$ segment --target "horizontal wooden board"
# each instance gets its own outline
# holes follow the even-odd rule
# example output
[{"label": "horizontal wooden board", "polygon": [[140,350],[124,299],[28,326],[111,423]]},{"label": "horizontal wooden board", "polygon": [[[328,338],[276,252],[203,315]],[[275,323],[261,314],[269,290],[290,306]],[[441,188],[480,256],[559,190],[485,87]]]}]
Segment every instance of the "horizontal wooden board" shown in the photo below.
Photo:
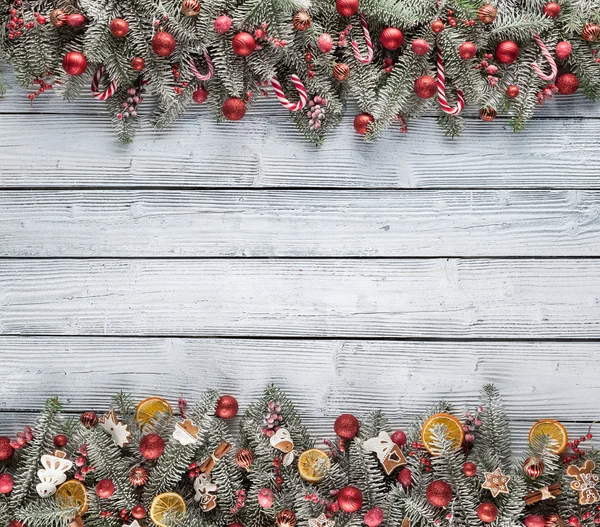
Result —
[{"label": "horizontal wooden board", "polygon": [[596,191],[318,191],[314,190],[294,191],[145,191],[21,191],[0,193],[0,256],[21,257],[122,256],[126,257],[213,256],[561,256],[600,256],[600,192]]},{"label": "horizontal wooden board", "polygon": [[462,259],[277,260],[212,259],[122,260],[26,260],[17,259],[0,261],[0,333],[9,334],[240,336],[467,338],[600,338],[600,259],[518,259],[514,260]]}]

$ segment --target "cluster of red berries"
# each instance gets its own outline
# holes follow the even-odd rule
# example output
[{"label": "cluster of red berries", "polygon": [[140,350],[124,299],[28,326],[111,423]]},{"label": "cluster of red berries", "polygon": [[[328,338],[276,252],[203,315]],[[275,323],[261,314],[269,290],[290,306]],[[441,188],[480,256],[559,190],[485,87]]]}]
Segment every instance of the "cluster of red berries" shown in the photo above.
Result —
[{"label": "cluster of red berries", "polygon": [[320,505],[326,505],[326,517],[329,518],[334,514],[339,511],[339,506],[336,500],[339,493],[339,491],[335,490],[331,490],[330,493],[334,501],[329,501],[319,497],[318,495],[314,493],[305,495],[304,498],[305,501],[314,503]]},{"label": "cluster of red berries", "polygon": [[308,78],[310,79],[314,78],[314,65],[312,61],[313,60],[313,56],[310,50],[305,54],[305,61],[307,62],[308,72]]},{"label": "cluster of red berries", "polygon": [[499,70],[497,66],[488,62],[494,58],[492,54],[485,54],[483,60],[477,65],[475,67],[476,70],[481,70],[488,74],[487,78],[489,83],[493,87],[498,83],[500,79],[495,75]]},{"label": "cluster of red berries", "polygon": [[77,452],[80,454],[76,459],[75,464],[80,470],[73,476],[80,481],[84,481],[87,474],[95,470],[95,468],[87,465],[88,459],[87,461],[88,452],[87,448],[87,444],[82,444]]},{"label": "cluster of red berries", "polygon": [[[273,44],[277,47],[283,47],[287,45],[287,41],[278,39],[268,35],[268,22],[263,22],[259,28],[255,29],[254,33],[254,37],[259,40],[265,39],[269,42]],[[257,50],[261,48],[257,46]]]},{"label": "cluster of red berries", "polygon": [[[174,64],[171,69],[174,78],[178,84],[181,76],[181,72],[179,70],[179,66],[178,64]],[[183,94],[184,88],[188,87],[189,83],[187,82],[181,82],[181,86],[176,85],[175,87],[174,85],[174,91],[179,95]]]},{"label": "cluster of red berries", "polygon": [[[119,516],[122,522],[126,523],[130,521],[130,514],[135,520],[142,519],[146,516],[146,510],[144,506],[140,505],[135,505],[129,513],[126,508],[121,509]],[[110,513],[107,514],[110,516]]]},{"label": "cluster of red berries", "polygon": [[[153,25],[155,28],[159,26],[161,22],[160,21],[158,18],[155,18],[153,22]],[[167,14],[165,14],[162,16],[162,20],[166,22],[167,20],[168,22],[169,18]]]},{"label": "cluster of red berries", "polygon": [[408,453],[409,456],[420,456],[419,462],[422,465],[425,472],[430,472],[432,469],[431,460],[426,454],[423,448],[422,444],[414,440],[411,444],[411,449]]},{"label": "cluster of red berries", "polygon": [[281,459],[276,457],[273,461],[275,478],[275,483],[280,487],[283,483],[283,478],[281,474]]},{"label": "cluster of red berries", "polygon": [[244,507],[246,499],[246,492],[244,489],[240,489],[236,491],[236,502],[232,508],[230,510],[231,514],[235,515],[236,514]]},{"label": "cluster of red berries", "polygon": [[[281,406],[279,401],[269,401],[267,405],[267,410],[264,415],[264,425],[261,430],[264,435],[271,438],[279,429],[283,420],[283,416],[281,414]],[[252,92],[246,92],[246,99],[250,100],[252,96]]]},{"label": "cluster of red berries", "polygon": [[476,21],[474,20],[468,20],[464,22],[465,26],[470,27],[474,27],[476,25]]},{"label": "cluster of red berries", "polygon": [[390,58],[384,58],[383,63],[384,71],[387,73],[391,73],[391,72],[393,68],[393,60]]},{"label": "cluster of red berries", "polygon": [[338,47],[343,47],[347,46],[348,42],[348,37],[352,28],[352,25],[348,25],[342,32],[340,32],[338,43]]},{"label": "cluster of red berries", "polygon": [[457,25],[456,19],[455,19],[453,15],[454,13],[453,11],[449,9],[447,12],[448,17],[447,15],[448,24],[452,27],[456,27]]},{"label": "cluster of red berries", "polygon": [[579,446],[583,443],[593,438],[593,434],[589,431],[586,435],[574,440],[567,443],[567,447],[572,449],[574,455],[570,456],[567,456],[562,459],[563,464],[566,464],[577,461],[585,456],[585,451]]},{"label": "cluster of red berries", "polygon": [[200,474],[200,470],[199,465],[195,462],[193,462],[188,465],[188,476],[190,479],[194,479],[198,477]]},{"label": "cluster of red berries", "polygon": [[47,18],[39,13],[35,12],[33,14],[35,21],[31,20],[32,21],[25,22],[23,13],[19,14],[19,8],[22,8],[22,0],[17,0],[13,5],[9,12],[10,16],[10,20],[7,22],[6,27],[8,31],[7,35],[10,40],[17,39],[23,35],[23,30],[25,29],[29,30],[35,27],[35,22],[41,25],[45,25],[47,22]]},{"label": "cluster of red berries", "polygon": [[144,89],[143,85],[136,87],[131,86],[128,90],[128,98],[122,102],[123,112],[117,114],[117,120],[126,119],[130,117],[137,117],[137,112],[138,106],[144,101],[143,97]]},{"label": "cluster of red berries", "polygon": [[[585,521],[589,520],[592,516],[592,511],[587,511],[581,515],[581,519],[574,515],[570,517],[567,521],[568,525],[575,527],[581,527],[581,521]],[[596,525],[600,524],[600,514],[596,513],[593,520]],[[600,506],[597,506],[597,510],[600,511]]]},{"label": "cluster of red berries", "polygon": [[[47,90],[51,90],[53,87],[53,82],[47,82],[42,79],[35,77],[33,83],[39,86],[33,93],[28,94],[28,98],[31,102],[38,97]],[[54,84],[62,84],[57,79]]]}]

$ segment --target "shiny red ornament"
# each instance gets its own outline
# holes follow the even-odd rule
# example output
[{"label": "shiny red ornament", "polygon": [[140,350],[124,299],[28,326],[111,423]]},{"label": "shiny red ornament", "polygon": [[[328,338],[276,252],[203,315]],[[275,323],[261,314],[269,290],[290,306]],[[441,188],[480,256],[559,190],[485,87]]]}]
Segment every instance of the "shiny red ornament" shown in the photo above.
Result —
[{"label": "shiny red ornament", "polygon": [[333,47],[333,38],[328,33],[324,33],[319,36],[317,44],[319,49],[322,53],[327,54],[332,51]]},{"label": "shiny red ornament", "polygon": [[208,94],[207,90],[201,87],[199,88],[193,92],[192,97],[195,103],[200,104],[201,104],[207,100]]},{"label": "shiny red ornament", "polygon": [[350,17],[354,15],[358,12],[359,6],[359,0],[336,0],[336,9],[339,14],[345,17]]},{"label": "shiny red ornament", "polygon": [[414,83],[414,90],[417,96],[421,98],[426,99],[430,98],[434,96],[437,90],[437,84],[436,80],[432,77],[428,75],[424,75],[417,78]]},{"label": "shiny red ornament", "polygon": [[405,445],[407,441],[407,437],[405,433],[401,430],[396,430],[391,436],[391,438],[392,442],[401,447]]},{"label": "shiny red ornament", "polygon": [[254,38],[250,33],[244,32],[240,32],[233,38],[232,43],[233,52],[242,57],[246,57],[252,54],[256,47],[256,42]]},{"label": "shiny red ornament", "polygon": [[379,507],[374,507],[368,511],[365,515],[364,519],[364,523],[369,527],[378,527],[383,521],[384,514],[382,509]]},{"label": "shiny red ornament", "polygon": [[213,26],[216,33],[221,34],[226,33],[231,27],[232,23],[232,19],[226,15],[222,15],[216,18]]},{"label": "shiny red ornament", "polygon": [[311,27],[312,21],[310,14],[306,10],[301,10],[294,15],[293,20],[293,25],[296,30],[300,32],[305,31]]},{"label": "shiny red ornament", "polygon": [[482,502],[477,508],[477,514],[480,520],[485,523],[490,523],[496,520],[498,516],[498,510],[495,504],[488,502]]},{"label": "shiny red ornament", "polygon": [[236,416],[238,411],[238,402],[233,396],[229,395],[223,395],[218,399],[215,414],[219,417],[224,419],[228,419],[232,418]]},{"label": "shiny red ornament", "polygon": [[546,525],[546,520],[544,516],[538,515],[529,515],[524,519],[524,523],[526,527],[545,527]]},{"label": "shiny red ornament", "polygon": [[254,461],[254,455],[250,449],[246,448],[241,448],[235,455],[235,461],[238,466],[239,467],[247,470],[251,467]]},{"label": "shiny red ornament", "polygon": [[[63,68],[67,74],[74,76],[78,76],[84,73],[87,68],[87,61],[85,57],[82,53],[73,51],[68,53],[63,57],[62,64]],[[87,429],[96,426],[98,419],[96,415],[92,412],[87,412],[81,416],[81,421]],[[86,419],[84,416],[89,414],[95,418]],[[88,427],[85,422],[91,423]]]},{"label": "shiny red ornament", "polygon": [[412,478],[412,473],[410,469],[408,468],[403,468],[398,474],[398,481],[402,486],[405,490],[411,487],[413,483]]},{"label": "shiny red ornament", "polygon": [[129,25],[127,21],[121,18],[118,18],[111,21],[110,26],[110,31],[112,35],[116,37],[121,38],[126,36],[129,30]]},{"label": "shiny red ornament", "polygon": [[600,36],[600,25],[593,23],[589,23],[584,26],[582,30],[582,35],[583,39],[589,42],[595,42]]},{"label": "shiny red ornament", "polygon": [[68,15],[64,10],[60,9],[53,9],[50,14],[50,23],[56,27],[62,27],[66,23]]},{"label": "shiny red ornament", "polygon": [[263,488],[258,491],[257,495],[257,499],[258,503],[262,508],[267,509],[271,508],[273,504],[274,500],[274,496],[272,491],[268,488]]},{"label": "shiny red ornament", "polygon": [[129,481],[133,487],[138,487],[142,486],[146,484],[148,480],[148,474],[147,470],[143,467],[139,466],[135,466],[130,470],[129,475]]},{"label": "shiny red ornament", "polygon": [[182,13],[186,16],[193,17],[199,15],[201,9],[200,5],[199,0],[183,0],[181,9]]},{"label": "shiny red ornament", "polygon": [[76,13],[74,13],[67,16],[66,21],[67,25],[71,27],[79,27],[83,26],[86,22],[86,19],[84,15]]},{"label": "shiny red ornament", "polygon": [[67,436],[63,434],[59,434],[54,437],[53,440],[54,445],[58,448],[63,448],[67,445],[68,441],[68,437]]},{"label": "shiny red ornament", "polygon": [[11,458],[14,452],[13,448],[10,444],[10,439],[3,435],[0,439],[0,461],[5,461]]},{"label": "shiny red ornament", "polygon": [[443,21],[441,20],[436,20],[431,23],[431,28],[434,33],[440,33],[445,29],[445,25]]},{"label": "shiny red ornament", "polygon": [[492,24],[495,20],[497,15],[497,11],[495,7],[489,4],[482,6],[478,11],[478,17],[479,21],[485,24]]},{"label": "shiny red ornament", "polygon": [[402,45],[404,38],[402,31],[400,29],[393,27],[387,27],[381,32],[380,37],[380,41],[383,47],[388,50],[393,51],[398,49]]},{"label": "shiny red ornament", "polygon": [[418,55],[424,55],[428,53],[431,49],[430,45],[428,41],[424,39],[416,39],[411,43],[411,48],[414,53]]},{"label": "shiny red ornament", "polygon": [[545,5],[544,10],[544,14],[549,17],[552,18],[557,18],[560,13],[561,9],[559,4],[555,2],[550,2]]},{"label": "shiny red ornament", "polygon": [[477,466],[472,462],[465,462],[462,469],[463,473],[468,477],[472,477],[476,475],[477,471]]},{"label": "shiny red ornament", "polygon": [[134,71],[141,71],[143,70],[145,66],[145,62],[143,58],[141,57],[134,57],[131,62],[132,67]]},{"label": "shiny red ornament", "polygon": [[101,479],[96,485],[95,489],[97,496],[104,499],[109,498],[114,494],[115,488],[114,483],[109,479]]},{"label": "shiny red ornament", "polygon": [[337,497],[337,502],[339,506],[344,512],[351,513],[358,511],[361,508],[363,500],[362,492],[358,488],[349,485],[341,489]]},{"label": "shiny red ornament", "polygon": [[12,491],[14,484],[13,478],[9,473],[5,473],[0,475],[0,494],[8,494]]},{"label": "shiny red ornament", "polygon": [[234,121],[241,120],[244,116],[246,112],[246,106],[245,102],[241,99],[236,97],[231,97],[225,101],[222,107],[222,111],[225,118],[228,120]]},{"label": "shiny red ornament", "polygon": [[452,499],[452,488],[448,483],[442,480],[433,480],[428,486],[426,492],[426,499],[433,507],[446,507]]},{"label": "shiny red ornament", "polygon": [[145,459],[150,460],[154,460],[159,458],[163,454],[165,446],[164,440],[157,434],[153,433],[147,435],[142,438],[140,442],[139,447],[140,452]]},{"label": "shiny red ornament", "polygon": [[[354,128],[357,133],[364,136],[368,131],[368,126],[374,122],[374,117],[367,113],[361,113],[354,118]],[[358,423],[356,426],[356,430],[354,433],[354,426],[352,421],[345,425],[346,420],[345,416],[354,417],[348,414],[344,414],[336,420],[336,425],[341,418],[344,418],[344,422],[339,425],[340,433],[351,435],[350,439],[355,436],[358,431]],[[341,436],[336,428],[336,433],[345,440],[345,437]]]},{"label": "shiny red ornament", "polygon": [[342,82],[346,81],[350,78],[351,72],[350,68],[347,64],[343,63],[336,63],[333,68],[332,73],[334,78],[339,81]]},{"label": "shiny red ornament", "polygon": [[146,512],[145,507],[139,504],[134,506],[131,510],[131,516],[136,519],[142,519],[146,516]]},{"label": "shiny red ornament", "polygon": [[560,41],[556,46],[555,50],[557,58],[564,60],[568,58],[572,52],[572,48],[571,44],[567,41]]},{"label": "shiny red ornament", "polygon": [[164,31],[160,31],[155,34],[152,40],[152,49],[157,55],[162,57],[166,57],[170,55],[175,51],[176,47],[176,41],[174,37],[169,33]]},{"label": "shiny red ornament", "polygon": [[493,108],[489,106],[480,109],[480,117],[483,121],[490,122],[496,119],[497,113],[496,109]]},{"label": "shiny red ornament", "polygon": [[477,50],[476,45],[471,42],[463,42],[459,47],[459,54],[462,60],[469,60],[476,56]]},{"label": "shiny red ornament", "polygon": [[[91,429],[95,427],[98,423],[98,416],[93,412],[89,411],[83,413],[80,417],[80,421],[83,426],[87,429]],[[64,63],[66,62],[63,58],[63,68],[66,70]],[[71,54],[77,52],[71,52],[66,55],[65,58]],[[85,60],[85,57],[82,58]],[[81,73],[83,73],[84,69]],[[87,68],[87,62],[86,65]]]},{"label": "shiny red ornament", "polygon": [[574,74],[570,73],[566,73],[559,75],[556,81],[556,85],[560,94],[567,95],[574,94],[577,90],[579,86],[579,80]]},{"label": "shiny red ornament", "polygon": [[509,85],[506,90],[506,93],[507,97],[511,98],[515,98],[519,95],[520,91],[519,87],[516,85]]},{"label": "shiny red ornament", "polygon": [[276,518],[276,523],[277,527],[295,527],[297,519],[295,514],[292,510],[285,509],[278,514]]},{"label": "shiny red ornament", "polygon": [[536,456],[531,456],[525,460],[523,468],[525,473],[532,479],[536,479],[542,475],[545,469],[545,465],[543,461],[540,457]]},{"label": "shiny red ornament", "polygon": [[504,64],[510,64],[514,63],[517,59],[519,55],[519,48],[517,44],[513,41],[507,40],[507,41],[500,42],[496,48],[495,55],[498,61]]},{"label": "shiny red ornament", "polygon": [[[358,433],[360,424],[357,418],[350,414],[341,414],[336,420],[334,424],[334,430],[337,436],[343,439],[348,440],[353,439]],[[369,114],[362,114],[356,118],[354,122],[355,128],[358,133],[362,133],[356,127],[358,117],[363,116],[369,116],[366,118],[362,118],[368,122],[364,126],[365,132],[362,134],[366,133],[366,126],[375,119]]]}]

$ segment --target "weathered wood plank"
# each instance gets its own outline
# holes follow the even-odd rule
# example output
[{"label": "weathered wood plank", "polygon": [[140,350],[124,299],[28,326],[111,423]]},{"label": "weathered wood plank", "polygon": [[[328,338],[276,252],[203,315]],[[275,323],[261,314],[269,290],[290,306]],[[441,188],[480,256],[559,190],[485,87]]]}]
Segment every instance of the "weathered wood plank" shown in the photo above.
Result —
[{"label": "weathered wood plank", "polygon": [[413,192],[391,191],[229,191],[29,191],[7,192],[0,194],[0,256],[20,257],[139,256],[395,256],[600,256],[600,191],[427,191]]},{"label": "weathered wood plank", "polygon": [[600,260],[473,259],[360,260],[242,260],[102,260],[15,260],[0,261],[0,332],[4,334],[243,336],[470,338],[600,338]]}]

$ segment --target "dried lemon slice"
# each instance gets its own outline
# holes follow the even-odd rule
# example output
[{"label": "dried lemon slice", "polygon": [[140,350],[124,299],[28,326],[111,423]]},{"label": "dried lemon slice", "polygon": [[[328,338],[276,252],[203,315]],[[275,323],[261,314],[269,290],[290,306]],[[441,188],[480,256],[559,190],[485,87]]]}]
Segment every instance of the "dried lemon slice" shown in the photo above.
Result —
[{"label": "dried lemon slice", "polygon": [[530,444],[534,442],[536,438],[543,436],[547,436],[557,443],[548,447],[548,451],[549,451],[555,454],[561,454],[565,449],[568,442],[568,435],[564,426],[558,421],[551,419],[544,419],[536,422],[532,427],[529,433],[528,439]]},{"label": "dried lemon slice", "polygon": [[317,449],[310,449],[301,454],[298,461],[298,470],[301,477],[308,482],[320,482],[325,478],[331,466],[331,462],[328,455],[324,451]]},{"label": "dried lemon slice", "polygon": [[152,501],[150,509],[150,516],[153,522],[160,527],[166,527],[166,521],[171,518],[180,519],[184,517],[186,510],[185,500],[178,493],[172,492],[168,492],[157,495]]},{"label": "dried lemon slice", "polygon": [[452,442],[453,446],[457,449],[462,445],[464,438],[464,433],[462,425],[456,417],[446,413],[440,413],[432,415],[424,424],[421,431],[421,442],[430,454],[435,455],[440,454],[437,448],[433,443],[433,431],[435,426],[442,425],[446,427],[446,438]]},{"label": "dried lemon slice", "polygon": [[157,414],[164,413],[172,414],[173,412],[171,405],[163,398],[155,397],[149,397],[139,403],[136,408],[136,415],[135,417],[136,421],[140,427],[142,429],[154,420]]}]

